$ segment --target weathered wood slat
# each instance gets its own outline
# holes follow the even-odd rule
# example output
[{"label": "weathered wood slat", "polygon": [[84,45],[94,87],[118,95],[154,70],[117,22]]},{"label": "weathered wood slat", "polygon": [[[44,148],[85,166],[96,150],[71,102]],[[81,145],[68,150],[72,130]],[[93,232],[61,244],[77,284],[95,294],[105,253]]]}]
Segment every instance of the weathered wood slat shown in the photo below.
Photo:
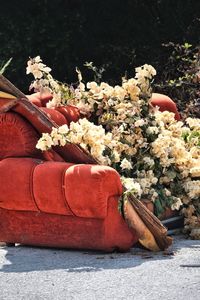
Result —
[{"label": "weathered wood slat", "polygon": [[143,205],[141,201],[137,200],[134,196],[130,194],[128,197],[128,200],[134,208],[147,227],[153,235],[160,249],[163,250],[167,249],[172,243],[172,238],[168,236],[167,235],[167,229],[156,216],[152,213]]}]

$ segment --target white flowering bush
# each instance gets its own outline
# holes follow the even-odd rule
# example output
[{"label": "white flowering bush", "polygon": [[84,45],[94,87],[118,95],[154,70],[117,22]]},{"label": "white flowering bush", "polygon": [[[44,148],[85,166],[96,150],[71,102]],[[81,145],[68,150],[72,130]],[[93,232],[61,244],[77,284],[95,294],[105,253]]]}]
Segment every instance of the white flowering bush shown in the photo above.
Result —
[{"label": "white flowering bush", "polygon": [[69,86],[67,84],[59,82],[53,78],[51,74],[50,75],[51,69],[52,68],[47,67],[42,61],[39,55],[38,57],[32,58],[31,57],[27,63],[26,74],[31,74],[33,75],[35,80],[32,82],[29,89],[32,90],[33,88],[35,92],[40,92],[42,93],[49,92],[51,93],[53,97],[52,99],[47,105],[48,108],[52,108],[59,105],[65,105],[67,104],[67,100],[72,96]]},{"label": "white flowering bush", "polygon": [[[69,129],[66,124],[57,129],[53,128],[51,134],[44,133],[36,146],[43,151],[55,146],[70,143],[78,144],[94,157],[99,163],[111,166],[119,172],[124,188],[124,192],[130,192],[140,199],[149,199],[154,203],[155,213],[159,218],[167,207],[173,210],[181,210],[185,217],[185,230],[190,232],[193,237],[200,236],[198,229],[200,228],[200,180],[197,180],[200,176],[200,120],[189,118],[183,122],[174,120],[174,114],[166,111],[161,113],[157,108],[153,108],[150,103],[151,95],[151,82],[156,72],[154,68],[146,64],[136,69],[135,77],[128,79],[123,77],[121,85],[112,86],[104,82],[99,83],[93,82],[84,83],[80,71],[78,70],[79,85],[74,89],[53,79],[48,68],[42,63],[40,56],[28,61],[27,73],[32,73],[36,80],[31,84],[31,88],[42,91],[47,88],[53,95],[53,100],[47,105],[53,107],[70,104],[78,107],[83,117],[79,122],[70,124]],[[65,86],[65,93],[61,94]]]}]

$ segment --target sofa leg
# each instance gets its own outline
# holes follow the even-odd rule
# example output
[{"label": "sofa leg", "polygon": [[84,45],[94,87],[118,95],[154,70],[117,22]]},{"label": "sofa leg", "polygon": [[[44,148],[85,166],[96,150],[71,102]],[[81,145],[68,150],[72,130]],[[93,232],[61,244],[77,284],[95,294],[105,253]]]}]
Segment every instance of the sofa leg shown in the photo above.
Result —
[{"label": "sofa leg", "polygon": [[9,247],[15,247],[15,243],[6,243],[6,246]]}]

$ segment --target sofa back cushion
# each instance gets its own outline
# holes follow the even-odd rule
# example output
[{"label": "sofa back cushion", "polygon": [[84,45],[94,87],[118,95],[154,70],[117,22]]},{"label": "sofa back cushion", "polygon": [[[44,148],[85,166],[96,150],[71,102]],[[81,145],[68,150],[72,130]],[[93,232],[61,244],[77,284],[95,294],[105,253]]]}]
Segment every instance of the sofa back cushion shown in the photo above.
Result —
[{"label": "sofa back cushion", "polygon": [[41,152],[35,148],[36,144],[39,138],[39,135],[33,127],[33,126],[28,123],[25,119],[16,113],[12,112],[8,112],[6,113],[1,113],[0,116],[0,159],[8,157],[20,157],[27,156],[36,157],[40,157]]}]

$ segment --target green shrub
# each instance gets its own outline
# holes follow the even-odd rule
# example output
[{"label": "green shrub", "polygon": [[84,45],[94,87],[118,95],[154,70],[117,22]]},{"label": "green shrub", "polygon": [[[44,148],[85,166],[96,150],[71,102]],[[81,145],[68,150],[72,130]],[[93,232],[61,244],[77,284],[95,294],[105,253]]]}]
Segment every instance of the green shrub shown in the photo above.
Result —
[{"label": "green shrub", "polygon": [[200,117],[200,92],[199,88],[200,84],[200,47],[194,47],[188,43],[181,45],[179,44],[169,43],[162,46],[169,48],[171,52],[164,66],[163,67],[163,71],[159,82],[155,83],[154,87],[158,92],[163,93],[171,97],[177,103],[179,111],[181,111],[183,117],[190,116],[194,116]]}]

